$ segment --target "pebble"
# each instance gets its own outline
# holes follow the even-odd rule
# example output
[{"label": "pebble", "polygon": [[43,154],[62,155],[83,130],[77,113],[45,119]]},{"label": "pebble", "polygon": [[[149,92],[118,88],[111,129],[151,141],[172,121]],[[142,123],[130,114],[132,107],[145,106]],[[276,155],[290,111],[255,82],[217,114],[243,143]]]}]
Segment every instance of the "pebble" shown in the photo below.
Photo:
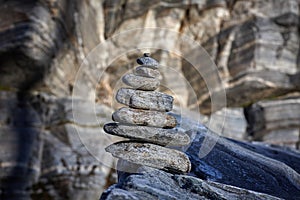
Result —
[{"label": "pebble", "polygon": [[160,72],[157,70],[149,68],[149,67],[140,66],[136,68],[134,72],[136,75],[150,78],[156,78],[160,77]]},{"label": "pebble", "polygon": [[127,75],[123,76],[122,81],[127,85],[135,89],[150,91],[156,90],[159,86],[160,84],[159,80],[154,78],[150,78],[139,76],[132,74],[125,74]]},{"label": "pebble", "polygon": [[153,69],[158,69],[158,67],[159,63],[154,59],[150,57],[149,56],[149,55],[144,54],[144,57],[138,58],[137,61],[138,64],[149,67]]},{"label": "pebble", "polygon": [[104,128],[105,132],[114,135],[141,141],[149,142],[164,146],[168,145],[169,146],[184,146],[189,144],[190,142],[190,138],[187,134],[182,131],[181,131],[174,129],[167,129],[151,127],[143,126],[127,125],[115,123],[109,123],[104,125]]},{"label": "pebble", "polygon": [[121,141],[123,142],[118,142],[111,145],[105,148],[106,151],[110,153],[115,157],[123,159],[134,163],[151,167],[165,170],[170,172],[181,173],[188,173],[191,168],[191,164],[188,157],[184,153],[174,149],[169,149],[158,145],[147,143],[142,143],[130,141],[131,142],[125,141]]},{"label": "pebble", "polygon": [[158,127],[165,128],[172,128],[176,126],[177,124],[176,118],[166,113],[157,111],[143,110],[136,109],[124,107],[114,112],[112,116],[113,120],[121,123],[148,126]]},{"label": "pebble", "polygon": [[172,96],[160,92],[154,91],[144,91],[132,89],[124,88],[120,88],[122,89],[119,89],[116,95],[116,100],[120,103],[128,106],[132,108],[136,108],[148,110],[167,111],[168,111],[172,110],[173,104],[173,100],[174,100]]}]

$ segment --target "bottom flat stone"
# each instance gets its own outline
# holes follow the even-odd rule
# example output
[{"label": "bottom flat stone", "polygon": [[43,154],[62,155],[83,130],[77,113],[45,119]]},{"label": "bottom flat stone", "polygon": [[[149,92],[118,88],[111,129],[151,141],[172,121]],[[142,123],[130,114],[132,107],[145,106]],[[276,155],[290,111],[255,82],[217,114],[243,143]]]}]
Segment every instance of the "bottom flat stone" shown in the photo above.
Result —
[{"label": "bottom flat stone", "polygon": [[141,143],[130,141],[121,141],[123,142],[118,142],[111,145],[105,148],[106,151],[110,153],[115,157],[123,159],[128,161],[134,163],[164,170],[177,173],[188,173],[191,168],[191,164],[187,155],[177,150],[167,148],[153,144],[147,143]]},{"label": "bottom flat stone", "polygon": [[104,125],[104,131],[107,133],[118,136],[133,139],[142,141],[149,142],[165,146],[165,145],[172,146],[181,146],[188,145],[190,142],[190,137],[185,133],[176,129],[167,129],[152,127],[143,126],[127,125],[115,123],[109,123]]}]

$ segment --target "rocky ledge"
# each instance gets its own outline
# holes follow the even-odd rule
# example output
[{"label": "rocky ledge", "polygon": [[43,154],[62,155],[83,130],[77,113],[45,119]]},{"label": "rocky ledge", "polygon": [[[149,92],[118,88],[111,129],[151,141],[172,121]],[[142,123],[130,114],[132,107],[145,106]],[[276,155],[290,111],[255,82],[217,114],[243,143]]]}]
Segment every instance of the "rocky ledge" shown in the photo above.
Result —
[{"label": "rocky ledge", "polygon": [[[191,145],[185,152],[188,155],[192,165],[192,168],[189,174],[182,175],[133,164],[123,160],[119,160],[118,183],[112,186],[102,194],[101,200],[122,199],[209,199],[300,199],[300,153],[297,151],[276,146],[272,146],[261,143],[251,143],[241,142],[213,135],[206,127],[199,125],[194,131],[195,137]],[[204,139],[210,140],[214,140],[218,138],[216,144],[209,154],[203,158],[198,158],[200,148],[203,144]],[[124,166],[136,171],[134,173],[126,173],[121,170]],[[192,125],[190,120],[176,120]]]}]

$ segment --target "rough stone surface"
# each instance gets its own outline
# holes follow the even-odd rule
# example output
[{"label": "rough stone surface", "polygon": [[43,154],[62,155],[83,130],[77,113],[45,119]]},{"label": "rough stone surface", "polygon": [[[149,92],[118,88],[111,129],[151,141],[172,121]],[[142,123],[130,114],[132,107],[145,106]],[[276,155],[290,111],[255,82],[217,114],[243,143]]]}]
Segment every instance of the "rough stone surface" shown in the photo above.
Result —
[{"label": "rough stone surface", "polygon": [[169,95],[160,92],[152,91],[151,92],[132,89],[122,88],[120,89],[119,89],[116,95],[116,99],[118,102],[128,106],[132,108],[143,109],[148,110],[167,111],[171,111],[173,106],[173,97]]},{"label": "rough stone surface", "polygon": [[[246,117],[248,120],[248,125],[249,123],[248,130],[249,134],[256,139],[261,139],[268,134],[273,131],[280,131],[298,128],[300,127],[300,100],[299,96],[293,96],[295,97],[285,99],[271,100],[260,101],[252,105],[246,109]],[[294,145],[298,141],[294,139]],[[288,131],[285,133],[288,134]]]},{"label": "rough stone surface", "polygon": [[114,112],[112,116],[113,120],[121,123],[130,124],[142,125],[149,126],[167,128],[171,128],[175,127],[177,123],[175,117],[172,116],[162,112],[157,111],[153,111],[141,110],[124,107]]},{"label": "rough stone surface", "polygon": [[137,63],[143,66],[148,67],[155,69],[159,69],[158,68],[159,63],[154,59],[150,57],[148,57],[144,56],[146,57],[141,57],[137,59]]},{"label": "rough stone surface", "polygon": [[152,127],[142,126],[126,125],[115,123],[104,124],[104,129],[106,133],[109,133],[118,136],[137,140],[149,142],[165,146],[165,145],[170,146],[184,146],[189,144],[190,140],[189,136],[185,133],[176,129],[165,129]]},{"label": "rough stone surface", "polygon": [[[112,165],[113,165],[113,160],[105,155],[103,147],[109,143],[98,124],[110,120],[111,109],[105,106],[97,106],[92,112],[96,111],[99,121],[95,123],[89,120],[92,115],[84,105],[86,100],[81,99],[73,100],[74,105],[81,113],[87,121],[82,121],[78,123],[73,118],[72,98],[60,98],[42,93],[20,98],[13,92],[6,92],[0,91],[0,122],[1,126],[0,130],[1,146],[4,150],[0,155],[1,164],[0,167],[0,187],[1,199],[43,199],[47,198],[60,199],[81,199],[87,195],[95,199],[102,193],[103,189],[98,189],[106,186],[110,170],[93,158],[82,144],[82,140],[89,144],[89,148],[94,147],[92,151]],[[78,130],[85,133],[79,139],[78,135]],[[74,184],[74,179],[80,186],[80,190],[77,184]],[[32,188],[29,194],[28,188]],[[60,190],[56,187],[60,185]]]},{"label": "rough stone surface", "polygon": [[[207,187],[197,182],[191,181],[188,185],[184,185],[184,189],[188,189],[188,192],[180,192],[180,196],[173,197],[175,191],[181,191],[181,186],[177,184],[173,187],[168,187],[173,181],[161,181],[156,182],[153,178],[162,179],[164,172],[159,172],[160,176],[148,174],[150,176],[139,175],[142,181],[152,183],[147,186],[135,180],[131,182],[136,175],[131,173],[137,173],[139,166],[131,165],[137,171],[130,173],[124,173],[120,171],[119,183],[113,186],[103,194],[102,199],[108,198],[110,194],[114,197],[118,194],[124,197],[128,195],[137,196],[144,194],[144,198],[153,198],[153,196],[165,195],[166,200],[176,198],[183,199],[192,195],[197,191],[191,188],[199,187],[200,192],[209,188],[209,196],[204,196],[203,199],[218,199],[218,196],[213,195],[217,191],[225,199],[240,199],[240,195],[250,195],[245,199],[263,199],[267,198],[274,199],[280,198],[287,199],[299,199],[300,191],[300,155],[298,151],[280,148],[259,143],[247,143],[215,136],[213,132],[209,132],[206,127],[199,125],[195,130],[194,139],[191,145],[186,151],[192,164],[191,171],[185,180],[197,180],[229,189],[229,193],[223,190],[218,190]],[[216,143],[213,149],[204,157],[200,159],[201,146],[206,145],[204,140],[215,141]],[[191,123],[191,119],[184,119],[180,120],[182,126],[187,127],[186,125]],[[124,188],[121,187],[133,182],[140,187]],[[123,166],[123,169],[130,168],[130,164],[127,163],[128,166]],[[158,188],[164,188],[162,193]],[[170,188],[175,189],[170,191],[165,188]],[[205,191],[202,195],[207,194]],[[117,189],[116,193],[113,192]]]},{"label": "rough stone surface", "polygon": [[161,74],[160,73],[158,70],[152,69],[148,67],[140,66],[136,68],[134,72],[136,75],[141,76],[152,78],[159,78]]},{"label": "rough stone surface", "polygon": [[152,78],[143,77],[134,75],[135,74],[128,74],[124,76],[123,75],[122,81],[127,85],[135,89],[142,90],[148,90],[152,91],[157,89],[158,88],[160,83],[158,79]]},{"label": "rough stone surface", "polygon": [[[199,126],[196,136],[188,150],[185,152],[188,154],[192,164],[192,168],[191,173],[195,174],[195,176],[212,181],[235,186],[237,187],[268,194],[277,197],[290,199],[300,195],[300,191],[299,156],[299,152],[286,151],[278,149],[268,148],[253,144],[238,142],[233,140],[229,140],[225,138],[218,138],[217,141],[214,135],[208,132],[206,128],[202,127],[201,129]],[[216,141],[216,144],[209,154],[203,158],[199,158],[199,152],[205,138],[209,140]]]},{"label": "rough stone surface", "polygon": [[265,194],[243,189],[224,184],[217,183],[200,179],[194,177],[183,175],[176,175],[154,169],[143,167],[138,170],[138,174],[134,174],[124,177],[124,181],[112,186],[101,196],[100,200],[113,200],[118,199],[131,200],[146,199],[144,200],[161,199],[171,200],[180,199],[193,200],[197,199],[204,200],[227,199],[233,200],[246,199],[269,200],[278,200],[281,199]]},{"label": "rough stone surface", "polygon": [[[142,40],[148,42],[149,47],[163,37],[163,44],[171,49],[177,48],[180,35],[185,35],[193,39],[204,47],[218,66],[218,71],[226,89],[227,105],[243,109],[263,100],[273,101],[288,110],[295,106],[286,104],[277,97],[299,90],[299,0],[267,0],[245,1],[222,0],[206,1],[126,0],[122,1],[98,0],[75,1],[63,0],[11,0],[0,2],[0,93],[13,93],[5,98],[12,105],[1,104],[0,120],[3,131],[1,141],[10,133],[11,140],[1,148],[6,155],[17,156],[20,160],[1,158],[3,171],[10,170],[9,176],[1,177],[1,198],[16,199],[96,199],[108,183],[106,178],[110,172],[95,163],[86,151],[77,150],[78,146],[69,136],[78,132],[68,126],[74,123],[72,109],[71,97],[77,72],[84,58],[100,43],[106,42],[112,36],[130,29],[141,28],[133,36],[109,42],[108,49],[116,49],[99,55],[87,65],[84,71],[84,83],[91,92],[87,97],[94,96],[93,90],[97,87],[96,102],[103,105],[95,111],[99,117],[109,119],[111,112],[103,104],[110,106],[113,99],[113,88],[122,75],[136,66],[136,58],[141,54],[140,50],[122,53],[128,44],[138,44]],[[160,61],[161,83],[173,87],[177,97],[174,101],[187,108],[194,107],[185,79],[179,79],[181,72],[197,93],[201,113],[210,113],[209,94],[204,82],[182,58],[172,53],[156,49],[150,49],[151,56]],[[289,127],[282,128],[273,124],[275,129],[266,131],[261,139],[286,145],[297,144],[300,149],[299,139],[292,141],[297,138],[299,123]],[[296,164],[299,158],[295,158],[285,149],[281,151],[277,148],[265,147],[262,153],[273,156],[272,159],[278,159],[295,169],[300,169]],[[100,125],[88,120],[94,113],[86,112],[87,107],[81,106],[83,99],[77,101],[76,108],[82,111],[82,121],[75,125],[89,132]],[[21,104],[23,96],[43,93],[54,95],[50,98],[37,98],[32,106]],[[22,130],[31,132],[30,137],[46,133],[47,141],[36,139],[22,143]],[[162,27],[173,30],[173,35],[162,29],[155,36],[143,31],[142,27]],[[11,175],[19,174],[18,166],[26,166],[21,181],[10,179]],[[50,163],[46,162],[32,170],[31,166],[35,166],[48,155],[53,155],[54,159]],[[98,82],[99,73],[103,66],[109,66],[103,74],[103,78]],[[248,123],[249,127],[260,127],[261,121],[254,119],[255,123]],[[30,151],[16,151],[16,147],[32,147]],[[262,146],[250,145],[249,150],[262,150]],[[51,173],[43,175],[45,166],[51,166]],[[103,175],[94,175],[93,167],[96,171],[100,170]],[[195,50],[191,49],[191,56],[198,56]],[[162,67],[169,66],[175,69],[173,72]],[[236,187],[244,186],[240,178]],[[262,187],[267,183],[255,179]],[[97,144],[93,143],[96,149],[103,149]],[[273,185],[281,191],[281,184]],[[110,64],[110,58],[119,58]],[[266,176],[262,170],[257,176]],[[229,130],[236,131],[240,124]],[[282,125],[281,121],[288,121],[281,118],[277,123]],[[24,192],[24,182],[29,185]],[[275,178],[268,182],[273,183],[277,175],[272,174]],[[235,180],[234,172],[230,179]],[[198,59],[202,66],[204,60]],[[4,186],[9,180],[10,186]],[[246,179],[247,185],[252,184]],[[13,168],[18,172],[14,174]],[[185,50],[183,45],[180,50]],[[283,173],[278,173],[279,178]]]},{"label": "rough stone surface", "polygon": [[142,165],[148,166],[172,172],[179,173],[186,173],[190,171],[190,162],[188,157],[183,153],[174,149],[170,149],[159,146],[154,144],[146,143],[140,143],[130,141],[126,142],[121,142],[115,143],[105,148],[105,150],[113,155],[113,156],[127,160],[127,161]]}]

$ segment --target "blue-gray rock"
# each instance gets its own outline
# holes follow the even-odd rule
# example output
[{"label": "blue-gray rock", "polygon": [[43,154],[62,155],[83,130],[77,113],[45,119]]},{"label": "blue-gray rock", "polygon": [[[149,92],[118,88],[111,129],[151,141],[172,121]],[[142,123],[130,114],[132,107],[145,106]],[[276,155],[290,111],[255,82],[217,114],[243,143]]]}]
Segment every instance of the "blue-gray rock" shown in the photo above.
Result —
[{"label": "blue-gray rock", "polygon": [[127,138],[133,139],[135,140],[149,142],[165,146],[165,145],[172,146],[184,146],[189,144],[190,142],[190,138],[185,132],[175,129],[167,129],[151,127],[143,126],[126,125],[122,124],[114,123],[109,123],[104,125],[104,128],[105,132],[114,135]]},{"label": "blue-gray rock", "polygon": [[135,89],[143,90],[147,90],[151,91],[155,90],[159,87],[160,83],[158,79],[152,78],[150,78],[139,76],[132,74],[126,74],[126,75],[122,77],[122,81],[127,85]]},{"label": "blue-gray rock", "polygon": [[160,199],[167,200],[195,200],[197,199],[202,200],[214,200],[218,199],[223,200],[238,200],[242,199],[257,200],[278,200],[280,199],[266,194],[256,192],[227,185],[204,180],[197,178],[185,175],[170,174],[161,170],[153,169],[146,167],[142,167],[138,169],[136,174],[129,175],[125,174],[125,178],[119,179],[122,181],[110,187],[107,191],[103,193],[100,200],[114,200],[118,199],[127,200],[137,200],[141,199],[146,200]]},{"label": "blue-gray rock", "polygon": [[161,146],[149,143],[142,143],[130,141],[121,141],[123,142],[118,142],[110,145],[104,149],[115,157],[123,159],[133,163],[143,165],[168,171],[178,173],[185,173],[189,172],[191,168],[191,164],[188,157],[183,152],[173,149],[166,148]]},{"label": "blue-gray rock", "polygon": [[[286,199],[295,199],[295,197],[300,197],[300,153],[297,151],[291,151],[283,150],[278,148],[264,147],[261,145],[236,141],[234,140],[216,136],[217,135],[200,124],[194,131],[194,137],[190,147],[186,151],[191,161],[192,165],[191,174],[200,178],[245,189],[259,192]],[[205,157],[201,158],[199,156],[200,149],[204,145],[204,141],[217,141],[215,145],[209,153]],[[191,124],[191,120],[178,117],[177,121],[179,122],[178,126],[189,126],[186,124]]]},{"label": "blue-gray rock", "polygon": [[115,121],[126,124],[140,125],[157,127],[166,128],[172,128],[176,126],[177,123],[176,118],[163,112],[155,111],[142,110],[123,107],[113,113],[112,117],[114,121]]},{"label": "blue-gray rock", "polygon": [[116,95],[116,100],[120,103],[128,106],[134,108],[149,110],[166,111],[171,111],[173,106],[173,97],[169,95],[160,92],[152,91],[144,91],[132,89],[124,88],[120,88],[122,89],[119,89]]}]

